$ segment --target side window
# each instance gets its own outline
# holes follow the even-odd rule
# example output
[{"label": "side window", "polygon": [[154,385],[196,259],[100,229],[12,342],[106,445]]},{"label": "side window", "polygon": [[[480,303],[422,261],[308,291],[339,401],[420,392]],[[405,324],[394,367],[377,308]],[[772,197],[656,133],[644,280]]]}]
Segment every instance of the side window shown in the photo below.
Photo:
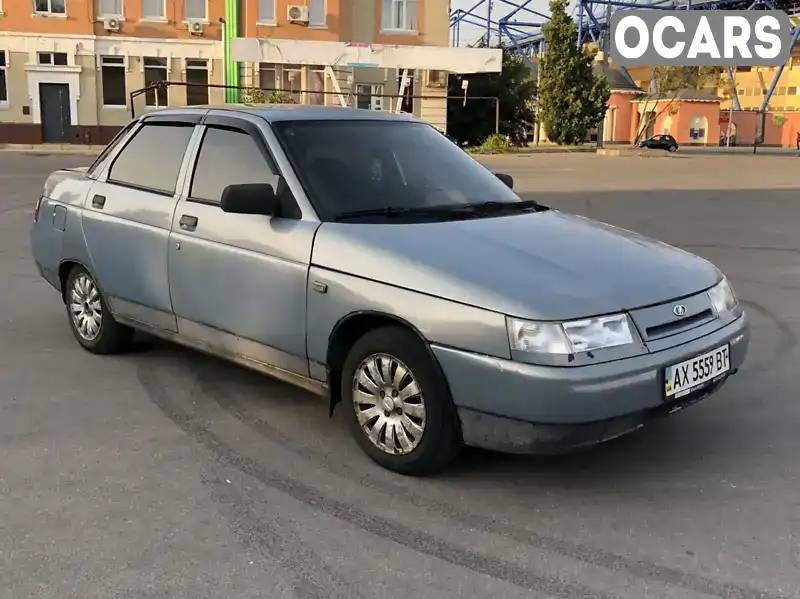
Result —
[{"label": "side window", "polygon": [[108,174],[108,182],[123,184],[172,195],[175,191],[179,173],[186,149],[194,129],[193,125],[176,123],[172,124],[145,124],[123,149],[114,161]]},{"label": "side window", "polygon": [[219,203],[224,189],[230,184],[261,183],[271,184],[276,191],[279,176],[273,164],[267,160],[253,137],[246,133],[233,129],[210,127],[205,131],[195,167],[189,197],[193,199],[208,202]]}]

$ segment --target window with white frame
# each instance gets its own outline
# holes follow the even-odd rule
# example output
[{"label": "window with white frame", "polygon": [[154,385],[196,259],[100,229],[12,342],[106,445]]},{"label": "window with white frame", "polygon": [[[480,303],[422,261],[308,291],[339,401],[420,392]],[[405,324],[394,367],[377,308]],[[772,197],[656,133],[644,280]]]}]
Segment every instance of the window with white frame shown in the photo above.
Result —
[{"label": "window with white frame", "polygon": [[7,104],[8,100],[7,73],[7,58],[6,51],[0,49],[0,105]]},{"label": "window with white frame", "polygon": [[314,66],[308,68],[307,77],[307,103],[313,105],[325,105],[325,84],[326,76],[324,66]]},{"label": "window with white frame", "polygon": [[270,92],[275,91],[280,91],[290,95],[295,103],[302,103],[302,66],[298,65],[267,63],[259,63],[259,85],[260,89]]},{"label": "window with white frame", "polygon": [[276,9],[276,0],[258,0],[258,22],[261,23],[274,24],[276,21],[276,17],[275,13]]},{"label": "window with white frame", "polygon": [[382,84],[371,85],[369,84],[360,84],[356,86],[356,107],[360,109],[375,110],[383,110],[383,93],[384,89]]},{"label": "window with white frame", "polygon": [[142,18],[145,20],[162,20],[166,18],[165,5],[165,0],[142,0]]},{"label": "window with white frame", "polygon": [[295,103],[302,103],[302,69],[301,65],[291,65],[287,64],[282,66],[281,90],[290,95]]},{"label": "window with white frame", "polygon": [[207,20],[207,0],[184,0],[185,19],[200,20]]},{"label": "window with white frame", "polygon": [[326,26],[326,0],[308,0],[309,14],[309,25],[320,27]]},{"label": "window with white frame", "polygon": [[66,53],[60,52],[37,52],[37,61],[39,65],[60,66],[66,66],[68,63],[68,57]]},{"label": "window with white frame", "polygon": [[66,15],[66,0],[34,0],[34,11],[38,14],[43,14]]},{"label": "window with white frame", "polygon": [[120,56],[101,56],[102,104],[107,107],[122,107],[126,106],[126,73],[124,57]]},{"label": "window with white frame", "polygon": [[209,91],[208,84],[209,80],[208,63],[206,59],[186,59],[186,79],[187,87],[186,91],[187,105],[191,106],[196,105],[204,105],[209,104]]},{"label": "window with white frame", "polygon": [[381,17],[381,29],[387,31],[409,31],[413,32],[417,31],[417,8],[418,4],[417,0],[382,0],[381,5],[382,14]]},{"label": "window with white frame", "polygon": [[[143,59],[145,88],[160,82],[167,81],[167,58],[145,57]],[[169,105],[168,98],[168,90],[166,85],[160,87],[156,87],[149,89],[145,92],[145,102],[147,106],[152,106],[165,107]]]},{"label": "window with white frame", "polygon": [[266,91],[273,91],[281,88],[277,78],[279,65],[272,63],[259,63],[259,88]]},{"label": "window with white frame", "polygon": [[98,13],[100,17],[121,17],[123,14],[123,0],[98,0]]}]

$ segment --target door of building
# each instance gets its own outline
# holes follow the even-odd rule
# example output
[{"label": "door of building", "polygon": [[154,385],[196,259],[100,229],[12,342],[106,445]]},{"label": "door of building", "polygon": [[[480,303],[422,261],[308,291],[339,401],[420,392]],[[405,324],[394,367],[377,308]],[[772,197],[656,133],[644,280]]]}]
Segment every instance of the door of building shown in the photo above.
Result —
[{"label": "door of building", "polygon": [[[406,88],[401,92],[403,98],[401,107],[401,111],[407,113],[413,113],[414,109],[414,80],[415,71],[409,69],[409,75]],[[402,71],[399,71],[398,76],[398,87],[402,82]]]},{"label": "door of building", "polygon": [[40,83],[40,104],[42,131],[42,138],[45,143],[68,143],[71,139],[71,119],[69,85],[65,84]]}]

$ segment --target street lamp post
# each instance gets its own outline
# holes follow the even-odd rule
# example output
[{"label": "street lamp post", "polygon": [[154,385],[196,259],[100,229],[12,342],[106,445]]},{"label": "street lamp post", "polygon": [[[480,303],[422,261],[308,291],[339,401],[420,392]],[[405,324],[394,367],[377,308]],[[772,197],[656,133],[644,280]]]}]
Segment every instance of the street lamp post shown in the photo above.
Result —
[{"label": "street lamp post", "polygon": [[730,82],[732,94],[729,110],[729,116],[727,129],[726,136],[726,153],[730,147],[730,140],[732,121],[732,115],[734,102],[733,99],[737,93],[736,91],[735,78],[737,70],[737,67],[734,67],[732,73],[733,71],[733,77]]}]

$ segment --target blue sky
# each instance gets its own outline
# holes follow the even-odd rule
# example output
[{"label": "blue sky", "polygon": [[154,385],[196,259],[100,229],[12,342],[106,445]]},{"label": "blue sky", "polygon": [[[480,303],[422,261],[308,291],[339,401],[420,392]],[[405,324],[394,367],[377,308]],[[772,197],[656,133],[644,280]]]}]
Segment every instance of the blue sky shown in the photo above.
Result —
[{"label": "blue sky", "polygon": [[[480,38],[485,31],[485,26],[482,28],[464,23],[461,23],[460,33],[461,45],[473,42]],[[494,0],[493,13],[493,20],[506,15],[514,8],[510,5],[500,0]],[[549,0],[532,0],[526,7],[544,14],[549,14]],[[477,3],[478,0],[451,0],[451,10],[461,9],[467,10]],[[538,22],[535,16],[521,11],[514,18],[519,21]],[[487,4],[489,3],[485,0],[483,4],[475,12],[485,20],[487,13]],[[522,4],[525,0],[510,0],[517,5]]]}]

